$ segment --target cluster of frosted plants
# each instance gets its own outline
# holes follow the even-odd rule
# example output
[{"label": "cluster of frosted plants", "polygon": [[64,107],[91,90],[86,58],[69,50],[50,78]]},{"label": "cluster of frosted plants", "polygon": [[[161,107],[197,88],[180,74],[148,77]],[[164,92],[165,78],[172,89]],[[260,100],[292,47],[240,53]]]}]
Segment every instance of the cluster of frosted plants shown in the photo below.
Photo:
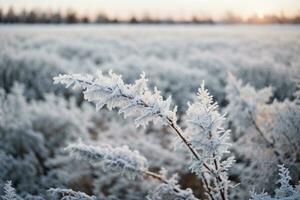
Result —
[{"label": "cluster of frosted plants", "polygon": [[282,165],[278,165],[279,169],[279,174],[280,178],[277,182],[280,186],[280,187],[276,189],[274,193],[275,193],[274,197],[270,197],[272,196],[265,192],[259,194],[254,192],[251,192],[251,200],[296,200],[300,199],[300,184],[294,187],[290,184],[291,178],[289,174],[289,170]]},{"label": "cluster of frosted plants", "polygon": [[[169,127],[177,136],[177,142],[186,147],[173,152],[163,148],[156,137],[150,137],[149,132],[137,131],[130,127],[124,129],[113,121],[109,122],[110,129],[97,123],[97,116],[92,116],[89,106],[82,105],[79,109],[75,102],[65,100],[50,94],[45,94],[45,101],[34,100],[27,102],[21,85],[14,86],[11,93],[2,92],[1,123],[2,136],[1,145],[1,159],[6,164],[1,166],[1,185],[4,189],[4,199],[42,199],[46,198],[63,199],[117,199],[121,198],[134,199],[148,198],[153,200],[166,199],[197,199],[191,189],[182,189],[178,182],[178,175],[169,173],[183,172],[189,170],[197,175],[208,199],[248,198],[249,194],[253,200],[278,199],[299,199],[299,186],[293,187],[299,179],[299,146],[298,139],[299,121],[299,109],[298,100],[268,103],[272,92],[270,88],[257,91],[249,85],[244,86],[233,75],[229,75],[229,81],[227,88],[229,103],[226,109],[229,113],[229,118],[235,131],[234,146],[230,144],[230,131],[224,127],[225,119],[218,111],[218,106],[202,84],[193,103],[188,103],[188,109],[183,119],[184,129],[177,123],[176,108],[171,109],[172,103],[170,97],[165,100],[155,87],[153,93],[149,88],[144,74],[132,84],[125,84],[120,76],[112,72],[105,76],[99,71],[96,77],[76,74],[55,76],[55,83],[64,83],[67,87],[82,88],[85,99],[95,104],[98,110],[105,106],[110,110],[115,108],[126,117],[133,118],[136,126],[148,127],[150,122],[154,122],[153,132],[158,124]],[[82,181],[84,176],[93,177],[93,196],[66,188],[74,180]],[[233,166],[233,170],[244,170],[238,174],[241,180],[241,185],[229,190],[232,185],[228,179],[228,171]],[[269,172],[277,171],[276,164],[284,164],[290,168],[294,181],[290,178],[288,170],[280,165],[280,187],[273,192],[276,177]],[[230,156],[229,147],[237,152],[238,163],[234,164],[234,157]],[[88,135],[95,129],[94,125],[103,130],[102,134]],[[136,148],[156,161],[152,163],[140,153],[131,148]],[[124,195],[123,187],[130,187],[134,190]],[[72,143],[63,149],[69,141],[73,141],[81,137],[83,141]],[[4,181],[10,179],[16,184],[17,193],[10,183]],[[265,172],[262,167],[264,160],[269,162]],[[110,184],[108,195],[101,191]],[[259,190],[264,187],[270,194]],[[261,169],[257,178],[257,167]],[[22,173],[25,168],[29,173]],[[125,179],[118,177],[121,173]],[[244,148],[236,148],[242,144]],[[168,173],[163,167],[168,167]],[[242,166],[248,162],[249,166]],[[187,158],[188,151],[191,157]],[[83,116],[82,110],[87,116]],[[243,123],[245,119],[249,123]],[[260,182],[252,183],[260,179]],[[72,156],[67,157],[66,153]],[[126,141],[130,147],[126,146]]]},{"label": "cluster of frosted plants", "polygon": [[[84,167],[76,167],[76,162],[68,160],[66,154],[63,149],[67,143],[80,137],[87,141],[89,137],[89,129],[93,127],[90,122],[92,118],[89,107],[78,108],[75,101],[67,101],[63,98],[52,95],[45,95],[45,100],[41,101],[32,100],[29,103],[23,95],[24,90],[22,85],[16,84],[12,89],[11,93],[5,93],[1,88],[1,102],[0,111],[1,115],[0,126],[0,158],[1,162],[0,169],[0,186],[2,188],[7,180],[11,180],[19,194],[26,199],[33,199],[37,194],[40,199],[46,194],[46,190],[50,187],[65,186],[82,173]],[[75,172],[70,176],[65,176],[71,172]]]},{"label": "cluster of frosted plants", "polygon": [[[257,90],[248,84],[244,85],[230,73],[228,79],[228,84],[226,88],[229,105],[225,108],[229,114],[229,118],[231,125],[235,130],[233,149],[237,152],[237,157],[240,161],[236,166],[241,182],[241,187],[248,191],[252,188],[259,189],[263,188],[270,193],[275,188],[277,165],[283,164],[289,168],[294,179],[293,183],[297,183],[300,179],[300,157],[299,153],[300,139],[299,131],[300,129],[300,109],[297,98],[292,101],[288,100],[281,102],[275,100],[271,101],[272,93],[272,88],[265,88]],[[235,194],[239,196],[243,194]]]},{"label": "cluster of frosted plants", "polygon": [[[259,36],[242,32],[245,37],[235,37],[235,29],[224,35],[223,31],[218,34],[203,30],[180,29],[174,34],[165,29],[145,30],[139,29],[141,37],[137,37],[135,29],[118,30],[78,29],[73,36],[73,30],[40,28],[37,36],[35,27],[18,32],[18,30],[2,28],[0,35],[0,86],[4,89],[1,101],[0,160],[0,194],[5,199],[132,199],[187,199],[202,198],[219,199],[224,197],[230,199],[295,199],[299,191],[296,186],[299,179],[299,123],[299,100],[292,96],[295,90],[294,75],[299,74],[299,48],[298,33],[288,30],[274,34],[262,31]],[[100,115],[93,111],[92,106],[82,104],[81,94],[65,89],[59,84],[53,85],[52,77],[60,73],[93,73],[99,68],[106,72],[111,69],[124,75],[121,79],[118,75],[102,76],[101,86],[115,88],[116,83],[127,96],[142,97],[130,99],[117,98],[119,90],[98,91],[98,87],[87,87],[81,83],[75,83],[86,91],[86,98],[96,104],[98,109],[105,105],[109,108],[117,107],[126,116],[134,118],[134,123],[130,123],[130,119],[124,120],[115,113],[103,109]],[[205,80],[209,90],[228,114],[228,128],[233,129],[230,135],[224,124],[224,118],[204,88],[200,88],[197,97],[192,93],[197,89],[199,80]],[[122,82],[133,82],[140,71],[145,71],[150,79],[148,83],[150,87],[158,86],[165,95],[172,94],[172,99],[163,99],[157,89],[151,92],[146,85],[145,76],[131,85]],[[290,171],[292,179],[285,178],[285,184],[277,184],[277,164],[284,164]],[[252,85],[245,85],[233,77],[229,77],[229,82],[225,91],[227,71],[231,71],[239,78]],[[227,177],[235,183],[240,183],[231,190]],[[94,83],[99,77],[82,77]],[[80,153],[87,149],[96,157]],[[181,147],[173,151],[174,133],[178,134],[175,138],[175,146]],[[150,107],[140,107],[143,100]],[[135,129],[134,124],[147,128]],[[48,93],[63,94],[64,98]],[[12,86],[19,81],[23,86]],[[177,113],[171,107],[178,105]],[[233,164],[233,152],[237,161]],[[81,79],[81,75],[70,78]],[[273,88],[264,88],[267,84]],[[185,103],[194,99],[194,103]],[[82,141],[76,142],[79,137]]]},{"label": "cluster of frosted plants", "polygon": [[[193,158],[190,168],[192,172],[195,172],[202,182],[205,187],[207,195],[210,199],[228,199],[228,191],[229,183],[227,171],[234,161],[233,157],[225,158],[223,154],[228,153],[228,147],[231,145],[228,143],[229,131],[223,128],[224,117],[217,112],[218,105],[213,102],[212,98],[204,87],[204,83],[199,90],[197,99],[193,104],[189,104],[189,108],[186,115],[188,125],[184,132],[177,123],[176,112],[176,107],[172,110],[170,109],[171,103],[171,98],[164,100],[159,91],[155,87],[153,92],[148,88],[144,74],[142,74],[140,79],[136,80],[134,84],[125,84],[119,75],[110,72],[108,76],[104,76],[100,70],[95,77],[89,75],[83,76],[78,74],[70,75],[61,75],[54,78],[55,83],[64,83],[67,87],[82,88],[85,99],[96,104],[96,108],[99,109],[106,105],[108,109],[118,108],[120,113],[124,113],[125,117],[130,116],[134,118],[134,121],[137,126],[145,126],[152,121],[170,127],[177,135],[190,152]],[[145,169],[145,160],[136,153],[125,153],[128,149],[119,150],[118,147],[111,151],[109,147],[101,149],[79,145],[68,147],[76,157],[97,161],[104,166],[109,166],[115,168],[131,177],[137,176],[136,174],[142,173],[157,179],[168,185],[172,183],[161,176]],[[184,193],[177,187],[169,187],[157,191],[163,191],[167,188],[172,188],[169,193],[173,193],[180,196]],[[192,199],[195,197],[184,197],[187,199]],[[184,195],[190,194],[185,191]]]},{"label": "cluster of frosted plants", "polygon": [[197,89],[199,80],[205,80],[208,88],[218,102],[223,106],[225,94],[223,87],[226,81],[226,72],[231,71],[244,81],[252,83],[257,88],[261,88],[267,85],[273,85],[275,96],[281,99],[291,96],[295,89],[295,85],[291,78],[295,74],[299,73],[300,63],[298,53],[300,44],[298,40],[298,35],[291,30],[277,31],[275,35],[277,39],[272,39],[274,32],[269,30],[259,31],[262,35],[257,36],[251,31],[242,31],[245,37],[238,37],[234,35],[240,33],[230,29],[224,36],[222,28],[214,34],[208,29],[186,29],[178,28],[178,32],[167,30],[163,28],[147,29],[138,29],[139,34],[137,37],[135,29],[125,28],[116,29],[104,28],[100,31],[94,27],[87,27],[83,29],[59,27],[61,29],[54,29],[47,27],[42,28],[37,26],[22,31],[12,28],[3,28],[0,34],[0,73],[1,77],[0,84],[8,92],[15,81],[22,82],[26,88],[26,96],[33,97],[41,97],[44,91],[59,93],[68,91],[52,84],[52,77],[60,73],[81,73],[94,72],[99,68],[106,72],[110,69],[123,74],[126,81],[133,81],[140,71],[145,71],[151,79],[149,83],[152,86],[157,86],[166,94],[171,93],[180,113],[186,111],[186,102],[193,98],[193,92]]}]

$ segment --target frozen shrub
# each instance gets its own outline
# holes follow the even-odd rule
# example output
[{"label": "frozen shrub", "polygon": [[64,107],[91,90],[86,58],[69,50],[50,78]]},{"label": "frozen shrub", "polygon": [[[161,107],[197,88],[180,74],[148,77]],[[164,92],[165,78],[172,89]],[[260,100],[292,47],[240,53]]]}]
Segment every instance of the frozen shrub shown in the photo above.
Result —
[{"label": "frozen shrub", "polygon": [[260,194],[253,192],[251,194],[251,200],[299,200],[300,198],[300,185],[298,185],[295,187],[294,187],[291,185],[290,184],[291,178],[289,174],[289,170],[282,165],[279,165],[279,173],[280,179],[276,182],[279,183],[280,187],[275,190],[275,194],[274,197],[272,197],[267,193],[264,192]]},{"label": "frozen shrub", "polygon": [[[36,51],[19,51],[15,52],[15,50],[10,48],[6,49],[0,53],[0,74],[1,76],[0,85],[6,92],[10,92],[15,82],[21,83],[25,86],[26,90],[26,94],[23,94],[28,98],[43,98],[45,93],[54,92],[59,92],[59,87],[53,86],[51,81],[51,77],[65,71],[62,66],[66,64],[60,61],[57,56],[52,56],[44,52]],[[64,93],[65,94],[69,93],[66,90]]]},{"label": "frozen shrub", "polygon": [[104,171],[108,171],[107,170],[119,172],[129,178],[132,179],[141,175],[145,171],[146,171],[148,167],[147,160],[136,151],[132,151],[126,146],[113,148],[109,146],[103,147],[98,147],[88,146],[81,143],[76,143],[78,144],[74,144],[67,146],[66,150],[70,152],[71,156],[84,161],[90,162],[94,164],[100,164]]},{"label": "frozen shrub", "polygon": [[[34,195],[39,194],[41,198],[45,195],[47,187],[52,187],[66,185],[69,179],[64,168],[58,169],[54,163],[60,159],[66,166],[73,164],[66,159],[62,159],[64,155],[62,147],[67,143],[79,137],[86,140],[89,138],[88,131],[90,124],[82,120],[82,116],[86,115],[85,119],[88,121],[92,117],[89,114],[89,109],[79,108],[74,103],[70,103],[62,98],[51,95],[46,95],[46,101],[39,101],[33,100],[29,103],[23,95],[23,87],[20,85],[15,85],[12,89],[11,93],[6,93],[1,89],[1,100],[0,111],[1,115],[0,122],[0,155],[1,159],[0,172],[0,186],[4,186],[4,181],[9,179],[13,181],[18,192],[24,198],[30,194]],[[72,171],[77,170],[73,167]]]},{"label": "frozen shrub", "polygon": [[163,198],[168,196],[169,199],[196,199],[193,195],[191,190],[180,190],[174,179],[169,180],[168,181],[164,175],[157,174],[150,172],[148,168],[148,164],[147,160],[136,151],[129,150],[127,146],[113,148],[109,146],[98,147],[88,146],[81,143],[75,144],[70,145],[65,149],[74,157],[80,160],[86,161],[91,163],[98,167],[102,167],[103,172],[108,171],[115,173],[120,173],[126,177],[130,179],[135,179],[143,176],[147,177],[151,177],[158,180],[162,183],[158,186],[156,190],[152,195],[151,199],[157,199],[157,196],[161,196]]},{"label": "frozen shrub", "polygon": [[226,108],[226,111],[229,115],[228,119],[232,122],[236,129],[237,139],[241,134],[245,134],[249,129],[249,128],[253,127],[258,114],[258,107],[268,102],[272,94],[272,88],[266,88],[256,91],[252,86],[248,84],[244,86],[241,80],[239,80],[230,73],[228,75],[228,83],[226,86],[227,99],[229,103]]},{"label": "frozen shrub", "polygon": [[174,173],[180,171],[183,173],[188,173],[188,165],[190,158],[190,156],[186,154],[185,149],[181,149],[177,148],[174,152],[173,134],[166,134],[166,132],[170,130],[161,129],[160,126],[154,127],[148,127],[147,132],[143,129],[138,129],[131,123],[129,123],[130,118],[125,120],[116,118],[119,116],[113,116],[115,118],[108,122],[104,122],[106,125],[98,131],[97,136],[97,141],[95,141],[95,145],[107,144],[113,146],[122,146],[127,145],[130,149],[134,149],[139,151],[143,155],[147,155],[148,162],[151,168],[158,169],[163,165],[170,172]]},{"label": "frozen shrub", "polygon": [[280,66],[276,63],[270,63],[259,63],[258,66],[251,66],[253,65],[237,68],[235,74],[245,82],[250,84],[258,90],[264,88],[268,86],[272,86],[273,90],[273,96],[282,102],[285,98],[293,99],[293,94],[296,89],[296,85],[293,79],[296,73],[299,73],[299,66],[294,75],[293,70],[289,70],[284,66]]},{"label": "frozen shrub", "polygon": [[234,138],[236,141],[233,147],[237,153],[240,161],[237,165],[244,168],[241,177],[242,187],[249,191],[251,187],[260,188],[264,186],[267,192],[272,191],[275,186],[274,175],[277,164],[285,164],[290,169],[296,183],[299,179],[299,168],[300,164],[299,159],[299,136],[300,108],[297,104],[297,99],[293,101],[287,100],[280,102],[276,101],[270,102],[268,101],[272,94],[269,88],[265,88],[257,91],[250,85],[243,86],[241,81],[229,74],[229,82],[226,89],[228,94],[227,96],[229,103],[226,108],[235,131]]}]

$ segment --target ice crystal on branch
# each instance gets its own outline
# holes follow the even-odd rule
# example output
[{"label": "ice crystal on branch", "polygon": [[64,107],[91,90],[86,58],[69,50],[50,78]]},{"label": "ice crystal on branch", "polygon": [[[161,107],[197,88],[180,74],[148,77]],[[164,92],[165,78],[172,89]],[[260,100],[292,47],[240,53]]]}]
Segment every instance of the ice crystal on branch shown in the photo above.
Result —
[{"label": "ice crystal on branch", "polygon": [[226,191],[228,186],[227,174],[226,172],[231,165],[234,161],[234,158],[232,157],[225,159],[223,157],[225,153],[229,153],[228,148],[231,144],[228,142],[230,135],[230,131],[223,128],[223,124],[225,119],[223,115],[218,112],[218,105],[213,100],[213,98],[205,88],[203,83],[199,89],[197,95],[197,100],[193,104],[189,104],[186,117],[188,122],[186,131],[190,142],[192,146],[197,152],[199,156],[199,159],[195,160],[190,167],[193,172],[200,176],[204,178],[202,175],[204,172],[208,172],[211,176],[206,177],[209,179],[214,178],[218,179],[219,187],[223,189],[223,194],[226,195]]},{"label": "ice crystal on branch", "polygon": [[132,179],[137,177],[141,175],[141,173],[147,170],[148,164],[146,158],[142,156],[139,152],[135,151],[131,151],[127,146],[118,147],[114,148],[109,146],[97,147],[85,145],[81,143],[76,144],[72,144],[65,149],[74,157],[81,160],[87,161],[93,164],[100,164],[105,171],[112,171],[119,172],[123,174],[127,177]]},{"label": "ice crystal on branch", "polygon": [[82,88],[84,91],[84,98],[87,100],[96,104],[96,109],[98,110],[102,108],[106,105],[107,109],[119,108],[119,113],[124,113],[124,117],[131,116],[135,118],[135,122],[137,126],[146,126],[150,121],[159,122],[163,124],[167,124],[171,121],[176,121],[176,110],[172,111],[170,110],[171,98],[164,100],[159,91],[155,87],[154,92],[150,91],[147,85],[147,79],[145,78],[145,74],[141,74],[141,79],[136,80],[134,84],[125,84],[123,81],[121,76],[116,74],[111,71],[109,72],[108,76],[103,75],[101,71],[98,71],[96,77],[90,76],[92,75],[83,76],[79,74],[67,75],[60,75],[54,78],[54,83],[61,83],[66,85],[66,87]]}]

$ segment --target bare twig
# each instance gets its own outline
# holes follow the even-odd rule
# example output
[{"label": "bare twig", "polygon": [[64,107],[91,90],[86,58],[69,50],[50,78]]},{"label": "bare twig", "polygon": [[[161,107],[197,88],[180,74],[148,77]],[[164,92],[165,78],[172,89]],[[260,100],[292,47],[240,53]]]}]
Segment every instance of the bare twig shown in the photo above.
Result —
[{"label": "bare twig", "polygon": [[[163,177],[160,175],[150,171],[140,171],[146,176],[151,177],[165,184],[170,184],[168,180],[167,180]],[[180,191],[177,187],[173,187],[173,190],[176,192],[180,192]]]}]

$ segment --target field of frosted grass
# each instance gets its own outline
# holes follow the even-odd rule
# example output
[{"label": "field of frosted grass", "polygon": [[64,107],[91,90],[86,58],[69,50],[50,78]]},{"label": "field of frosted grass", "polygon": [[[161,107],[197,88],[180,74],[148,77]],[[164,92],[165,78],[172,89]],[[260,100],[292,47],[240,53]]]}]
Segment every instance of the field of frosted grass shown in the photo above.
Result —
[{"label": "field of frosted grass", "polygon": [[[275,88],[276,96],[281,99],[291,95],[294,89],[293,84],[291,80],[300,67],[300,27],[296,26],[181,26],[134,26],[122,25],[118,26],[110,25],[103,26],[39,25],[28,26],[23,25],[19,26],[1,26],[0,37],[0,70],[15,70],[29,68],[29,71],[40,70],[43,78],[47,79],[47,73],[52,74],[63,72],[93,72],[97,69],[107,70],[111,69],[122,74],[126,80],[134,80],[141,72],[145,72],[153,84],[158,86],[167,93],[172,93],[177,102],[185,102],[192,90],[193,92],[204,79],[207,85],[219,102],[224,101],[224,92],[225,78],[229,71],[244,80],[260,88],[271,85]],[[48,92],[53,84],[46,82],[49,80],[39,80]],[[14,80],[16,75],[11,74],[8,81]]]},{"label": "field of frosted grass", "polygon": [[[138,180],[136,182],[128,181],[117,174],[99,170],[79,161],[71,160],[63,150],[67,145],[81,138],[84,142],[99,145],[104,143],[114,146],[128,145],[132,149],[137,149],[149,160],[150,168],[157,172],[162,165],[171,173],[178,173],[180,186],[192,188],[195,195],[200,198],[204,197],[203,189],[188,169],[190,158],[185,150],[173,151],[173,136],[171,131],[152,124],[146,129],[136,129],[131,122],[106,111],[96,112],[91,104],[84,103],[80,92],[67,89],[60,85],[53,85],[53,77],[59,74],[72,73],[93,74],[99,69],[105,72],[112,70],[121,75],[126,82],[133,83],[144,71],[152,89],[156,85],[164,97],[171,95],[174,105],[178,105],[178,119],[184,121],[188,101],[194,100],[197,89],[204,79],[206,86],[220,106],[220,112],[229,114],[226,126],[232,129],[232,151],[238,160],[229,173],[232,182],[241,184],[230,194],[233,199],[248,199],[250,190],[255,189],[261,192],[262,187],[272,194],[276,185],[278,169],[273,157],[269,155],[255,129],[242,120],[247,109],[243,109],[244,104],[237,106],[233,103],[245,98],[228,92],[228,74],[231,73],[243,82],[243,85],[249,84],[256,89],[246,86],[244,92],[251,108],[256,107],[258,123],[270,137],[279,138],[278,147],[288,158],[287,165],[295,181],[299,180],[299,162],[293,156],[285,140],[276,135],[284,130],[293,137],[295,142],[299,146],[299,106],[294,103],[297,80],[300,74],[300,27],[289,25],[267,25],[263,26],[239,25],[167,26],[160,25],[0,25],[0,79],[1,95],[5,93],[1,113],[5,113],[0,120],[0,159],[9,165],[0,165],[0,189],[7,180],[11,180],[18,193],[25,199],[34,199],[31,195],[45,197],[49,188],[67,188],[95,195],[101,199],[142,199],[155,187],[155,183]],[[258,90],[270,86],[272,92],[270,100],[259,100],[259,94],[269,96]],[[281,113],[283,117],[279,118],[277,113]]]}]

